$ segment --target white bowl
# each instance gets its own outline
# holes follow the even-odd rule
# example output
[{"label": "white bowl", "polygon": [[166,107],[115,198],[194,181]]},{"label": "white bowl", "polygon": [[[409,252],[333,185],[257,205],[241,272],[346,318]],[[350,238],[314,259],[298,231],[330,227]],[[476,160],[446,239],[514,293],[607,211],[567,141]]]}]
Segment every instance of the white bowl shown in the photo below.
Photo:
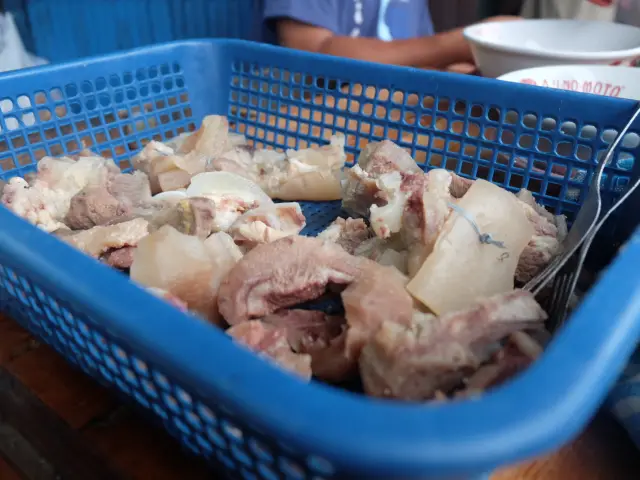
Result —
[{"label": "white bowl", "polygon": [[565,65],[558,66],[539,67],[515,71],[499,76],[498,79],[516,83],[521,83],[606,96],[626,98],[640,101],[640,68],[593,65]]},{"label": "white bowl", "polygon": [[[520,70],[502,75],[497,79],[517,83],[521,83],[535,85],[543,87],[574,91],[599,95],[640,100],[640,68],[604,66],[600,65],[566,65],[560,66],[540,67]],[[625,136],[623,146],[634,149],[640,141],[638,135],[633,132]],[[584,138],[591,138],[597,134],[595,128],[585,126],[580,134]],[[523,119],[524,124],[531,128],[536,128],[536,117],[526,116]],[[616,135],[613,130],[606,130],[603,134],[603,141],[612,142]],[[576,131],[567,123],[564,127],[564,133],[575,135]],[[544,129],[551,130],[550,126],[543,124]]]},{"label": "white bowl", "polygon": [[514,20],[516,21],[479,23],[468,27],[464,30],[465,38],[470,42],[473,55],[480,72],[487,77],[498,77],[512,71],[541,66],[577,64],[630,65],[640,56],[640,28],[616,23],[572,20]]}]

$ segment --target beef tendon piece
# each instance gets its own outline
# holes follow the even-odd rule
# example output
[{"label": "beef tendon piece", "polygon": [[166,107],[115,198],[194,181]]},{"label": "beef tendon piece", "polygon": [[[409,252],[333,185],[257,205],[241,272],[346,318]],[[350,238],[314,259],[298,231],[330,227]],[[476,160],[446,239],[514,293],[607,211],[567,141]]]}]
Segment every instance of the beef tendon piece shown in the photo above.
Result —
[{"label": "beef tendon piece", "polygon": [[147,221],[140,218],[108,226],[97,226],[90,229],[61,235],[60,238],[75,247],[94,258],[100,258],[106,253],[127,247],[135,247],[149,232],[149,225]]},{"label": "beef tendon piece", "polygon": [[371,238],[372,233],[363,219],[343,218],[337,218],[334,222],[317,236],[318,238],[336,243],[346,250],[349,254],[354,254],[356,250],[362,243]]},{"label": "beef tendon piece", "polygon": [[373,262],[362,259],[360,274],[357,280],[347,287],[341,294],[348,326],[346,341],[347,357],[357,362],[363,347],[385,322],[390,322],[407,327],[411,324],[413,311],[413,301],[405,287],[407,279],[394,268],[379,265]]},{"label": "beef tendon piece", "polygon": [[234,325],[248,320],[262,318],[281,309],[291,307],[317,298],[324,294],[328,285],[348,285],[356,279],[360,272],[360,259],[350,255],[338,245],[315,238],[299,236],[290,236],[271,243],[259,245],[244,256],[233,268],[220,287],[219,302],[220,312],[229,324]]},{"label": "beef tendon piece", "polygon": [[346,343],[346,321],[344,317],[328,315],[321,311],[293,309],[291,310],[283,310],[267,316],[263,319],[264,323],[286,329],[288,341],[294,352],[311,355],[311,366],[313,375],[320,379],[330,382],[340,382],[351,379],[357,372],[357,363],[347,356]]},{"label": "beef tendon piece", "polygon": [[420,168],[406,150],[387,140],[379,142],[369,143],[361,152],[356,165],[347,172],[346,179],[343,186],[342,203],[344,210],[354,217],[368,217],[371,205],[383,206],[387,203],[380,187],[376,182],[382,175],[394,173],[423,173]]},{"label": "beef tendon piece", "polygon": [[[520,255],[533,236],[533,228],[515,198],[510,192],[483,180],[476,180],[457,205],[466,215],[454,211],[446,221],[432,251],[407,287],[412,295],[437,316],[470,307],[479,299],[514,290],[514,276]],[[474,220],[481,233],[491,235],[495,241],[502,242],[503,249],[492,243],[482,243],[470,219]]]},{"label": "beef tendon piece", "polygon": [[288,342],[286,329],[272,325],[266,324],[258,320],[254,320],[237,324],[226,331],[234,340],[286,370],[294,373],[305,380],[310,380],[312,373],[311,355],[295,353],[291,348]]},{"label": "beef tendon piece", "polygon": [[331,136],[329,145],[315,146],[300,150],[286,150],[286,160],[276,165],[272,171],[267,171],[261,177],[260,184],[271,197],[287,201],[297,200],[302,201],[328,201],[341,199],[341,183],[342,169],[345,165],[346,155],[344,150],[345,142],[344,136]]},{"label": "beef tendon piece", "polygon": [[414,401],[430,400],[437,391],[448,392],[457,386],[463,379],[476,370],[494,354],[496,342],[514,333],[531,328],[540,328],[547,316],[529,292],[515,290],[486,299],[469,308],[438,317],[420,312],[415,313],[410,327],[387,321],[365,347],[360,358],[360,370],[365,390],[370,395]]},{"label": "beef tendon piece", "polygon": [[221,279],[225,277],[233,265],[242,255],[228,235],[221,233],[204,241],[196,236],[190,236],[179,232],[171,226],[165,225],[139,242],[130,270],[131,279],[144,286],[162,289],[177,297],[188,305],[189,309],[213,323],[220,324],[221,322],[217,307],[218,291]]},{"label": "beef tendon piece", "polygon": [[268,204],[249,211],[240,216],[229,229],[229,233],[237,244],[250,249],[259,244],[269,243],[284,237],[298,234],[306,224],[306,219],[299,204],[294,202]]}]

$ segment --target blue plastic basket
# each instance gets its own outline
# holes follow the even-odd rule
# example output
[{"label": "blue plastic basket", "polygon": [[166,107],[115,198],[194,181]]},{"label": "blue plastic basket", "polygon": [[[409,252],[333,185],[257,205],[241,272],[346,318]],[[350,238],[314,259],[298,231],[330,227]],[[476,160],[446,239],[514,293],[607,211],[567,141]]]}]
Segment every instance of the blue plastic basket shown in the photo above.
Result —
[{"label": "blue plastic basket", "polygon": [[[640,327],[640,248],[638,235],[619,253],[539,361],[518,378],[474,401],[437,405],[410,405],[374,399],[315,383],[307,385],[234,344],[224,333],[154,298],[119,274],[0,208],[0,298],[2,309],[93,377],[122,391],[158,416],[189,449],[220,464],[233,478],[260,479],[393,478],[460,478],[482,475],[498,466],[553,449],[577,434],[598,407],[635,346]],[[352,156],[364,142],[390,136],[411,151],[416,158],[429,158],[431,166],[447,166],[466,176],[480,175],[508,188],[528,187],[550,208],[572,214],[580,204],[565,197],[572,187],[585,193],[585,184],[551,175],[551,163],[593,172],[596,157],[606,146],[603,134],[621,127],[634,110],[634,102],[551,90],[478,78],[392,67],[308,54],[234,40],[176,42],[67,64],[8,73],[0,76],[1,99],[12,104],[0,114],[0,162],[2,179],[31,171],[40,156],[77,150],[83,141],[102,153],[111,154],[127,169],[131,153],[151,138],[164,139],[195,127],[206,114],[227,114],[236,130],[243,131],[258,144],[280,147],[318,143],[336,130],[345,133]],[[310,233],[315,233],[338,214],[338,203],[304,203]],[[602,194],[610,202],[633,174],[611,164]],[[617,154],[635,158],[637,142]],[[633,228],[632,218],[617,219],[617,227]],[[549,166],[543,172],[532,171],[532,164],[547,161]],[[515,158],[527,159],[528,168],[514,166]],[[566,157],[552,153],[569,145]],[[578,160],[587,151],[589,162]]]},{"label": "blue plastic basket", "polygon": [[157,43],[190,38],[218,37],[260,40],[262,32],[258,0],[35,0],[27,0],[24,6],[31,26],[31,35],[36,54],[53,62],[65,61],[92,55],[98,55]]}]

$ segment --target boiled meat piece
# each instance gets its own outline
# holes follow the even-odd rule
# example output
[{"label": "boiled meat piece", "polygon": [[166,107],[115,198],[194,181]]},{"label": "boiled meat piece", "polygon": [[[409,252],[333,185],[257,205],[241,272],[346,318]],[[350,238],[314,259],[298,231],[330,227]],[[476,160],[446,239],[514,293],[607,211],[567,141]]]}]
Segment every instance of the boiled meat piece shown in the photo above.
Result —
[{"label": "boiled meat piece", "polygon": [[96,181],[106,173],[120,173],[118,166],[114,163],[112,159],[108,159],[98,156],[93,155],[91,156],[80,156],[76,158],[62,157],[55,158],[51,157],[44,157],[38,163],[37,180],[41,181],[53,189],[59,189],[74,194],[81,190],[85,185]]},{"label": "boiled meat piece", "polygon": [[152,200],[151,191],[148,176],[142,172],[135,171],[127,174],[121,173],[113,174],[107,176],[107,187],[114,197],[123,202],[125,201],[136,207],[146,204]]},{"label": "boiled meat piece", "polygon": [[218,304],[220,312],[229,324],[234,325],[251,319],[262,318],[281,309],[291,307],[319,297],[324,294],[328,285],[346,285],[354,281],[360,273],[360,259],[350,255],[338,245],[311,237],[291,236],[266,244],[259,245],[244,256],[233,268],[220,287]]},{"label": "boiled meat piece", "polygon": [[[203,118],[200,129],[188,136],[184,137],[183,141],[178,145],[177,154],[184,155],[195,152],[207,158],[215,158],[230,150],[234,147],[234,143],[230,137],[228,120],[225,116],[211,115]],[[187,168],[187,163],[183,168],[192,174],[204,172],[205,162],[201,165],[193,169]]]},{"label": "boiled meat piece", "polygon": [[[253,146],[247,145],[238,145],[229,151],[218,157],[210,159],[207,164],[205,170],[208,171],[223,171],[236,174],[248,179],[259,184],[259,172],[254,161],[254,157],[258,155],[257,151]],[[277,152],[273,152],[279,161],[284,160],[284,155]]]},{"label": "boiled meat piece", "polygon": [[317,238],[333,242],[339,245],[352,255],[360,245],[371,237],[372,233],[366,224],[362,219],[345,218],[337,218],[334,222],[317,236]]},{"label": "boiled meat piece", "polygon": [[145,217],[149,220],[152,232],[153,231],[165,225],[170,225],[178,231],[188,235],[193,235],[205,239],[215,230],[215,221],[216,207],[214,201],[208,198],[200,197],[191,197],[189,198],[184,198],[172,205],[168,204],[156,210],[151,209]]},{"label": "boiled meat piece", "polygon": [[3,205],[17,215],[48,232],[52,232],[65,226],[62,222],[70,208],[71,199],[88,184],[97,182],[105,175],[119,172],[118,168],[112,160],[99,157],[81,157],[76,160],[67,157],[57,158],[46,157],[38,162],[38,171],[30,183],[19,177],[12,178],[4,188],[1,201]]},{"label": "boiled meat piece", "polygon": [[69,209],[63,222],[71,228],[76,230],[85,229],[129,219],[134,215],[134,210],[151,201],[151,193],[147,176],[141,172],[135,172],[131,174],[113,173],[109,172],[87,185],[71,199]]},{"label": "boiled meat piece", "polygon": [[23,179],[19,177],[15,177],[10,179],[4,188],[1,200],[2,204],[12,212],[45,231],[52,232],[65,227],[61,220],[61,215],[65,210],[62,195],[51,189],[41,182],[35,182],[32,187]]},{"label": "boiled meat piece", "polygon": [[[483,180],[476,180],[467,193],[457,203],[459,211],[454,211],[447,219],[432,251],[418,272],[406,287],[412,295],[435,314],[440,315],[470,307],[480,299],[514,290],[514,276],[520,255],[532,237],[534,232],[517,200],[510,192]],[[480,237],[479,233],[483,235],[490,234],[492,238]],[[502,243],[497,245],[488,240]]]},{"label": "boiled meat piece", "polygon": [[505,345],[493,356],[489,362],[481,367],[472,375],[464,380],[465,388],[455,394],[456,398],[466,398],[478,395],[491,388],[501,385],[530,366],[543,352],[542,347],[530,336],[524,332],[516,332],[509,336]]},{"label": "boiled meat piece", "polygon": [[374,262],[362,259],[359,277],[341,293],[345,311],[345,316],[348,326],[346,341],[347,358],[357,361],[364,346],[385,322],[390,322],[407,327],[411,324],[413,312],[413,301],[405,288],[407,279],[394,268],[379,265]]},{"label": "boiled meat piece", "polygon": [[370,206],[374,204],[380,206],[385,205],[386,201],[383,194],[381,199],[381,190],[375,181],[383,175],[395,172],[408,174],[423,172],[412,158],[405,150],[388,140],[379,142],[369,143],[361,152],[356,165],[347,172],[347,177],[343,187],[342,204],[344,209],[353,216],[368,217]]},{"label": "boiled meat piece", "polygon": [[183,312],[187,312],[188,310],[186,303],[170,293],[164,290],[152,287],[148,287],[146,290],[158,297],[166,301],[178,309]]},{"label": "boiled meat piece", "polygon": [[395,267],[398,271],[404,275],[408,275],[407,267],[408,253],[405,249],[404,244],[397,239],[388,240],[384,240],[377,237],[373,237],[364,241],[357,246],[354,251],[354,255],[370,259],[381,265],[390,266]]},{"label": "boiled meat piece", "polygon": [[186,303],[191,310],[214,323],[221,323],[217,308],[218,292],[221,279],[225,277],[233,265],[242,255],[238,248],[226,234],[221,233],[211,237],[205,241],[195,236],[185,235],[170,226],[166,225],[141,240],[134,254],[134,259],[130,269],[130,276],[133,281],[145,286],[163,289]]},{"label": "boiled meat piece", "polygon": [[100,258],[101,261],[117,269],[124,270],[128,270],[133,262],[133,258],[135,247],[124,247],[117,249],[111,250],[102,255]]},{"label": "boiled meat piece", "polygon": [[236,263],[242,258],[243,254],[240,249],[229,235],[223,232],[219,232],[212,235],[204,241],[204,245],[209,255],[213,268],[210,283],[210,291],[213,296],[213,307],[209,318],[215,323],[220,324],[224,321],[218,308],[218,293],[222,283]]},{"label": "boiled meat piece", "polygon": [[291,310],[283,310],[267,316],[263,319],[264,323],[286,329],[288,342],[293,350],[298,353],[311,355],[311,365],[314,376],[329,382],[339,382],[347,380],[357,372],[357,363],[346,356],[346,323],[344,317],[328,315],[321,311],[293,309]]},{"label": "boiled meat piece", "polygon": [[273,206],[274,204],[270,197],[257,185],[246,178],[227,172],[204,172],[193,177],[189,186],[186,191],[188,197],[196,196],[209,198],[215,202],[216,212],[214,223],[214,230],[226,232],[241,215],[246,212],[262,206]]},{"label": "boiled meat piece", "polygon": [[131,160],[134,168],[147,174],[149,178],[151,189],[154,194],[186,187],[189,184],[191,176],[188,172],[180,168],[178,165],[179,158],[175,151],[170,147],[158,141],[151,141]]},{"label": "boiled meat piece", "polygon": [[265,205],[249,211],[240,216],[229,229],[229,233],[237,244],[244,247],[252,248],[259,244],[272,242],[278,239],[297,234],[306,226],[306,220],[298,203],[291,202]]},{"label": "boiled meat piece", "polygon": [[549,264],[553,258],[561,252],[561,243],[567,234],[566,216],[562,215],[555,216],[542,206],[537,204],[532,194],[527,190],[523,189],[516,196],[520,201],[520,205],[534,229],[534,234],[522,253],[515,274],[516,282],[524,284],[533,278]]},{"label": "boiled meat piece", "polygon": [[97,226],[93,228],[59,236],[58,237],[94,258],[99,258],[109,252],[127,247],[134,247],[140,243],[142,239],[148,235],[149,231],[149,225],[147,221],[140,218],[108,226]]},{"label": "boiled meat piece", "polygon": [[241,323],[230,328],[226,331],[234,340],[273,362],[284,369],[294,373],[306,380],[310,380],[312,375],[311,364],[311,355],[299,354],[292,351],[287,339],[287,329],[267,324],[256,320]]},{"label": "boiled meat piece", "polygon": [[370,221],[372,229],[379,238],[386,239],[401,231],[403,217],[408,197],[412,193],[403,187],[404,181],[408,177],[410,184],[415,179],[419,179],[424,180],[425,176],[422,172],[414,174],[405,174],[398,172],[393,172],[382,175],[376,181],[376,185],[378,190],[377,197],[380,201],[381,207],[373,203],[370,207]]},{"label": "boiled meat piece", "polygon": [[153,194],[166,191],[187,187],[192,176],[204,172],[208,161],[232,149],[238,144],[246,141],[242,135],[230,134],[228,130],[228,120],[224,117],[212,115],[204,118],[200,128],[192,134],[184,134],[165,143],[151,141],[132,160],[134,168],[148,174],[151,184]]},{"label": "boiled meat piece", "polygon": [[471,187],[473,184],[474,180],[469,179],[460,176],[453,172],[449,172],[451,176],[451,183],[449,189],[450,194],[454,198],[459,199],[463,197]]},{"label": "boiled meat piece", "polygon": [[307,149],[297,150],[290,149],[283,153],[270,150],[258,150],[242,144],[209,161],[206,167],[207,171],[223,171],[237,174],[258,184],[271,198],[289,201],[320,201],[339,200],[341,196],[341,175],[346,159],[344,149],[345,141],[343,136],[332,136],[329,145],[311,147]]},{"label": "boiled meat piece", "polygon": [[417,401],[430,400],[438,390],[447,392],[456,387],[468,374],[473,372],[491,357],[495,350],[494,343],[514,333],[527,329],[540,327],[547,316],[529,292],[513,291],[482,300],[470,308],[438,317],[416,311],[410,327],[394,322],[385,322],[362,352],[360,359],[360,369],[365,391],[371,395]]}]

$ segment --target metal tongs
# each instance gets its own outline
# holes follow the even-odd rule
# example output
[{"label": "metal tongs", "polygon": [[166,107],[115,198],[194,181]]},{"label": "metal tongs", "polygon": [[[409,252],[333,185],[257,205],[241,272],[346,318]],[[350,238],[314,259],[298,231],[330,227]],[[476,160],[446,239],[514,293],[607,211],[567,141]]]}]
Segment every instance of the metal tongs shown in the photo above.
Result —
[{"label": "metal tongs", "polygon": [[589,249],[596,234],[613,212],[630,196],[640,183],[640,177],[618,201],[600,218],[602,211],[602,202],[600,190],[604,168],[611,162],[614,152],[632,125],[640,114],[640,104],[631,118],[625,126],[618,134],[608,149],[593,175],[586,198],[567,236],[561,244],[562,252],[541,272],[522,288],[536,295],[554,278],[554,282],[548,303],[547,313],[556,327],[561,325],[567,312],[570,299],[573,293]]}]

